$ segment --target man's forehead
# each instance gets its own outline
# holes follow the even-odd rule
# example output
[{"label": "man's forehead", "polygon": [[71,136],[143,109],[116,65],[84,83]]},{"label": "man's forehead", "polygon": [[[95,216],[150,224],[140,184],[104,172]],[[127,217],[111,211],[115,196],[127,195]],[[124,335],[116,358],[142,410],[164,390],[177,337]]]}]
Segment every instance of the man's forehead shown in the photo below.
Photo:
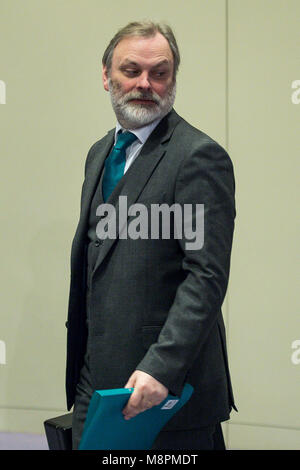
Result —
[{"label": "man's forehead", "polygon": [[[138,66],[139,64],[140,63],[134,60],[129,57],[124,56],[121,60],[121,65],[124,66]],[[162,60],[155,61],[153,65],[155,67],[160,67],[165,65],[167,66],[171,64],[171,61],[167,59],[160,59]]]},{"label": "man's forehead", "polygon": [[133,63],[139,60],[154,61],[157,63],[168,63],[173,62],[173,55],[168,42],[164,36],[157,32],[156,35],[151,37],[133,36],[123,38],[116,46],[113,55],[113,61],[120,63],[129,62]]}]

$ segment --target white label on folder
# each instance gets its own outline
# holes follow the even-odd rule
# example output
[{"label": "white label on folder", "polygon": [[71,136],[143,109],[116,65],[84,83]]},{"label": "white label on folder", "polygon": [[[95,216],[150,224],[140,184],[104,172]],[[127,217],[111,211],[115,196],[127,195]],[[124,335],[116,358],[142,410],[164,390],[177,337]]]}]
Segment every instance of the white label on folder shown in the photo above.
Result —
[{"label": "white label on folder", "polygon": [[176,404],[179,400],[168,400],[161,409],[172,409]]}]

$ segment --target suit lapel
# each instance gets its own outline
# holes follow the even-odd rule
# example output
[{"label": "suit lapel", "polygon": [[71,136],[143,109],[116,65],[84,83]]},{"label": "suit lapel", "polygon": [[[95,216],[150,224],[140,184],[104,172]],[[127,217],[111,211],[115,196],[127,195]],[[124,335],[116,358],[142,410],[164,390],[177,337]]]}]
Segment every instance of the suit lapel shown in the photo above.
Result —
[{"label": "suit lapel", "polygon": [[[115,210],[116,221],[120,221],[119,212],[119,195],[126,196],[127,200],[127,209],[136,202],[144,187],[151,176],[155,168],[166,152],[167,144],[176,126],[181,119],[173,109],[158,125],[148,139],[142,149],[139,155],[119,182],[106,202],[114,206]],[[94,273],[98,268],[115,242],[118,237],[119,233],[127,222],[128,217],[122,217],[123,221],[121,224],[117,223],[116,230],[116,238],[104,238],[94,270]]]},{"label": "suit lapel", "polygon": [[[87,170],[82,195],[81,214],[74,240],[74,249],[79,248],[85,240],[87,231],[87,226],[91,202],[103,168],[105,159],[114,141],[114,129],[111,129],[102,141],[102,144],[98,152],[97,150],[93,160],[87,168]],[[103,202],[102,195],[101,197],[101,202]],[[74,257],[77,256],[75,252]]]}]

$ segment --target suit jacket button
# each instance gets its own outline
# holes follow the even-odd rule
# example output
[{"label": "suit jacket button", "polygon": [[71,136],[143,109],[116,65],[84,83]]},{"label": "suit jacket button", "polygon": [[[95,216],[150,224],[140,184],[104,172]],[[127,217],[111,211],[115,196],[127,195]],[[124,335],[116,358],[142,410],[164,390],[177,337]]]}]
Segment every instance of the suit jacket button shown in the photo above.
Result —
[{"label": "suit jacket button", "polygon": [[98,240],[95,241],[95,245],[97,248],[100,244],[100,241]]}]

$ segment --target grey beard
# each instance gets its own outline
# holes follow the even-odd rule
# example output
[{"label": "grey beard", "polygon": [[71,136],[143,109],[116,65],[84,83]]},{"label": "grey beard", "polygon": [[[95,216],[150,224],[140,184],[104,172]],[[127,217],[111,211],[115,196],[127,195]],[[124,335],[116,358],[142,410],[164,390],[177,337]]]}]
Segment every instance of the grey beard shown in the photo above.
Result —
[{"label": "grey beard", "polygon": [[[121,94],[119,84],[115,83],[109,78],[108,83],[112,106],[119,122],[125,129],[134,129],[142,127],[150,123],[159,118],[163,118],[172,108],[175,100],[176,90],[176,82],[171,86],[164,98],[162,98],[154,92],[148,93],[144,92],[133,91],[126,94]],[[148,108],[141,104],[134,104],[127,101],[134,98],[139,99],[145,98],[151,99],[155,101],[155,104]]]}]

